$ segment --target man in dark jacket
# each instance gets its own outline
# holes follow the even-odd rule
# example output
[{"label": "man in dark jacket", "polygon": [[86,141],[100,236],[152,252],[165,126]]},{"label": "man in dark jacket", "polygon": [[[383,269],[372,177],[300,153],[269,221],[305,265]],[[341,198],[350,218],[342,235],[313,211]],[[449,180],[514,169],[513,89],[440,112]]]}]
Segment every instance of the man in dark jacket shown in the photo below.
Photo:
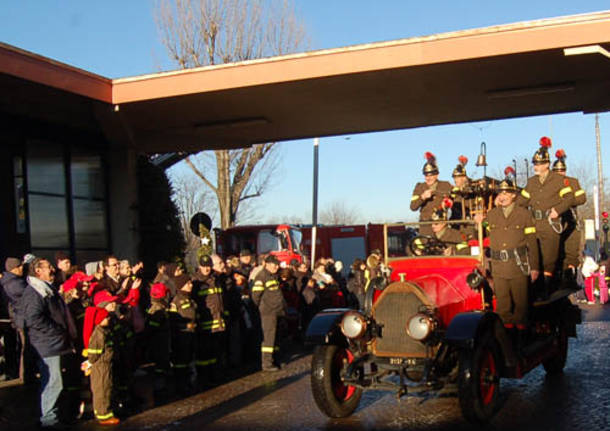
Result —
[{"label": "man in dark jacket", "polygon": [[60,295],[53,289],[54,273],[54,268],[47,259],[37,258],[30,265],[30,275],[28,279],[28,284],[21,299],[21,308],[24,320],[24,326],[32,345],[39,356],[39,368],[41,376],[41,412],[40,423],[42,427],[56,427],[60,425],[58,400],[63,388],[62,375],[62,358],[66,359],[74,353],[72,340],[76,338],[76,329],[66,305]]},{"label": "man in dark jacket", "polygon": [[275,256],[270,255],[265,258],[264,268],[256,275],[252,291],[252,298],[254,303],[258,306],[261,318],[263,337],[263,342],[261,347],[262,359],[261,359],[263,371],[279,371],[278,366],[273,363],[273,355],[278,349],[276,345],[277,319],[281,316],[285,316],[286,306],[283,295],[278,282],[277,275],[279,267],[279,262]]},{"label": "man in dark jacket", "polygon": [[5,271],[0,281],[3,292],[0,292],[6,299],[8,315],[11,321],[11,326],[7,325],[3,334],[4,339],[6,371],[7,379],[23,378],[23,348],[24,344],[23,327],[23,320],[19,308],[19,302],[26,286],[23,276],[23,264],[18,258],[8,257],[5,262]]}]

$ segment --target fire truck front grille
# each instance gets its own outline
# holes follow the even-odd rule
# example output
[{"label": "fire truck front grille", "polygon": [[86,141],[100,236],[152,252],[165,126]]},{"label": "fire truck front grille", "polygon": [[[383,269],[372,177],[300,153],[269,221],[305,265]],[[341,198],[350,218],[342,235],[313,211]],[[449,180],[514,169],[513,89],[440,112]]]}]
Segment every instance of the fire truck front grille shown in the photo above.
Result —
[{"label": "fire truck front grille", "polygon": [[383,325],[381,336],[377,338],[373,344],[374,353],[378,356],[405,357],[426,357],[426,348],[422,343],[412,339],[406,332],[408,320],[418,312],[426,299],[424,294],[415,286],[409,283],[395,283],[387,287],[375,303],[372,310],[374,319],[378,324]]}]

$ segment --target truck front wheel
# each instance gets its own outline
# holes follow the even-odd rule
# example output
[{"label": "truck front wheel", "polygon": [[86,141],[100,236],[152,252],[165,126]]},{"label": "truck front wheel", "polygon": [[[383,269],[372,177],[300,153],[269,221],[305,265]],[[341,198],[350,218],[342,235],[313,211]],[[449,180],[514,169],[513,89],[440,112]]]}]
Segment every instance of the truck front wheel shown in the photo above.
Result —
[{"label": "truck front wheel", "polygon": [[458,387],[458,394],[460,406],[464,418],[473,423],[482,424],[488,422],[495,413],[498,405],[500,382],[500,360],[499,349],[490,331],[479,340],[474,349],[466,349],[460,352]]},{"label": "truck front wheel", "polygon": [[311,373],[311,384],[313,397],[319,409],[328,416],[334,418],[340,418],[349,416],[358,407],[362,394],[362,389],[354,386],[344,384],[341,378],[341,374],[345,369],[349,363],[353,362],[354,356],[350,350],[336,345],[324,345],[316,348],[313,354]]}]

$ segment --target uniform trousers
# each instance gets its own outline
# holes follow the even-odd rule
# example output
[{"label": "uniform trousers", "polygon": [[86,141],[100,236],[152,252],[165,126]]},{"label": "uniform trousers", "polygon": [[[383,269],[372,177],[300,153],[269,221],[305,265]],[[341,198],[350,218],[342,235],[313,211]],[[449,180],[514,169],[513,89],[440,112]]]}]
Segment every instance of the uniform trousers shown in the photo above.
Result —
[{"label": "uniform trousers", "polygon": [[493,274],[494,288],[496,296],[496,310],[498,314],[503,320],[504,324],[525,325],[527,320],[528,298],[528,277],[520,273],[515,274],[509,278],[504,278]]},{"label": "uniform trousers", "polygon": [[263,334],[263,340],[261,348],[261,364],[263,369],[268,368],[273,366],[273,355],[277,349],[276,345],[277,321],[278,317],[276,313],[261,313],[261,323]]},{"label": "uniform trousers", "polygon": [[539,248],[541,255],[541,264],[543,272],[553,274],[555,271],[555,267],[559,254],[560,238],[560,234],[555,232],[546,219],[544,220],[536,221],[536,234],[539,244]]}]

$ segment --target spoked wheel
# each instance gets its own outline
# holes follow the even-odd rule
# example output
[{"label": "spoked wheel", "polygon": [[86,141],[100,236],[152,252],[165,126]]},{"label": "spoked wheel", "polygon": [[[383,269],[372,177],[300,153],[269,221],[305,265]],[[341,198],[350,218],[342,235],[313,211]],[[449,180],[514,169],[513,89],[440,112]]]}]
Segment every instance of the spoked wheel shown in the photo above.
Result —
[{"label": "spoked wheel", "polygon": [[488,422],[497,410],[500,385],[500,373],[499,350],[491,333],[487,333],[474,348],[462,351],[460,355],[458,386],[459,402],[464,418],[471,422],[480,424]]},{"label": "spoked wheel", "polygon": [[567,332],[564,327],[560,327],[556,336],[557,350],[556,354],[543,362],[543,366],[547,374],[552,375],[562,373],[565,366],[567,358],[568,352],[568,337]]},{"label": "spoked wheel", "polygon": [[347,417],[356,409],[360,401],[362,394],[362,389],[354,386],[344,384],[341,378],[342,373],[354,359],[352,352],[348,349],[334,345],[327,345],[325,346],[318,346],[314,352],[312,360],[311,379],[312,392],[315,401],[320,410],[328,416],[334,418]]}]

